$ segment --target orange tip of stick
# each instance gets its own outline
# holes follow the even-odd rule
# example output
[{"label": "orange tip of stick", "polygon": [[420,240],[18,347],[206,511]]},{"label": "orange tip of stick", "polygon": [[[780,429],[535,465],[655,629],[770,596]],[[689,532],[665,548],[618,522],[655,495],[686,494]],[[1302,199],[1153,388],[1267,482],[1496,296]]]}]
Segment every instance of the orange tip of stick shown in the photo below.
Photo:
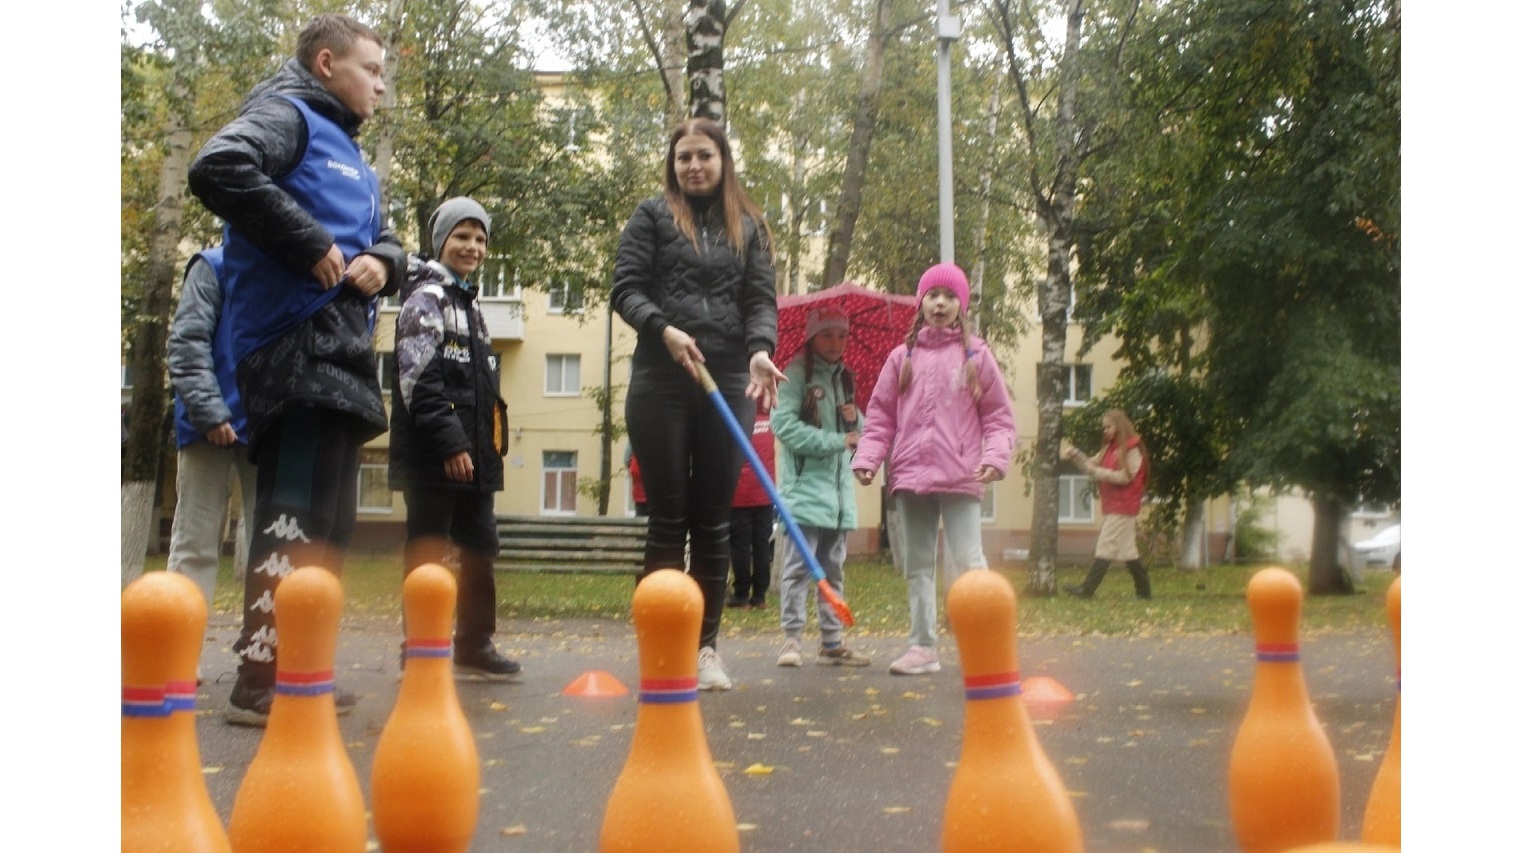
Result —
[{"label": "orange tip of stick", "polygon": [[854,623],[854,617],[851,610],[826,580],[819,580],[818,585],[818,590],[822,598],[830,605],[845,627],[852,627]]}]

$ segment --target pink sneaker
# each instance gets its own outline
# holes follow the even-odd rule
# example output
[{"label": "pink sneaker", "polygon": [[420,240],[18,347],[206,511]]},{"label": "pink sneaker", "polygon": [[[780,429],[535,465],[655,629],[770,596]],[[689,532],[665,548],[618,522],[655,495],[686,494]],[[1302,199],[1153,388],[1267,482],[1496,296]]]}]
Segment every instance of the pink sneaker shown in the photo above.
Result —
[{"label": "pink sneaker", "polygon": [[913,644],[903,655],[891,663],[889,670],[890,674],[911,675],[917,675],[941,671],[941,667],[938,657],[932,649]]}]

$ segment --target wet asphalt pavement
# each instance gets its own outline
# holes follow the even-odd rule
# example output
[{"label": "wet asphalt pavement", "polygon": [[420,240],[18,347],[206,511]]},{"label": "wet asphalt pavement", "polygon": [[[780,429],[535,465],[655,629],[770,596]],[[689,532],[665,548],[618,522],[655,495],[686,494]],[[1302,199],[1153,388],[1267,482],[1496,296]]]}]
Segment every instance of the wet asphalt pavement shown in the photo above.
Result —
[{"label": "wet asphalt pavement", "polygon": [[[870,636],[853,642],[874,664],[860,669],[816,665],[814,635],[807,638],[805,665],[796,669],[775,666],[780,637],[777,610],[773,634],[725,636],[719,647],[736,684],[730,693],[701,693],[698,702],[708,744],[733,806],[743,851],[931,851],[940,848],[941,816],[961,744],[964,692],[951,634],[940,641],[943,670],[928,676],[892,676],[887,663],[904,650],[904,638]],[[1070,792],[1088,851],[1235,851],[1227,810],[1226,775],[1231,746],[1248,702],[1254,666],[1252,637],[1113,638],[1024,637],[1017,641],[1021,678],[1052,677],[1075,696],[1059,709],[1032,706],[1038,740]],[[482,792],[472,851],[595,851],[607,799],[625,763],[637,714],[637,642],[631,622],[588,620],[525,622],[504,620],[497,636],[500,651],[524,665],[519,682],[456,685],[480,754]],[[1335,752],[1341,780],[1341,839],[1357,839],[1367,796],[1389,738],[1396,700],[1394,652],[1386,631],[1304,637],[1302,655],[1308,689]],[[342,736],[366,797],[375,747],[398,692],[400,626],[386,622],[347,620],[338,635],[337,684],[361,697],[354,713],[338,719]],[[225,823],[262,731],[228,725],[220,716],[235,677],[236,615],[214,614],[207,635],[197,728],[207,787]],[[579,697],[562,693],[578,676],[603,669],[629,689],[620,697]]]}]

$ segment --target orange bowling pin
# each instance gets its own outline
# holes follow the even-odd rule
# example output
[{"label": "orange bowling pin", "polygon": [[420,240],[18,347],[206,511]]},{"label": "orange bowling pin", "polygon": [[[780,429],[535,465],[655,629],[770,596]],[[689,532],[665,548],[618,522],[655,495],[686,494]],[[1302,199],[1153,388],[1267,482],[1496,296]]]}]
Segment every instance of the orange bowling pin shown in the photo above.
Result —
[{"label": "orange bowling pin", "polygon": [[1059,775],[1040,746],[1021,695],[1016,648],[1016,598],[1010,583],[999,573],[989,570],[966,571],[949,588],[946,605],[949,621],[957,639],[965,687],[966,703],[961,757],[948,793],[944,814],[942,850],[947,853],[966,851],[1083,851],[1082,833],[1073,806]]},{"label": "orange bowling pin", "polygon": [[449,570],[439,564],[423,564],[405,578],[403,594],[407,628],[406,663],[395,706],[377,743],[371,777],[372,807],[375,831],[384,853],[467,853],[477,824],[480,769],[475,741],[462,709],[453,680],[451,634],[457,595],[457,581]]},{"label": "orange bowling pin", "polygon": [[308,851],[334,853],[364,853],[367,843],[365,807],[356,773],[345,751],[336,719],[334,675],[333,671],[342,599],[341,583],[333,573],[316,565],[296,568],[278,584],[274,599],[279,646],[274,697],[262,742],[240,786],[231,815],[229,834],[235,853]]},{"label": "orange bowling pin", "polygon": [[204,782],[195,730],[195,675],[208,608],[198,586],[183,574],[158,571],[143,574],[122,592],[122,731],[121,735],[122,853],[232,850]]},{"label": "orange bowling pin", "polygon": [[673,849],[693,853],[729,853],[740,849],[733,809],[709,750],[697,703],[697,645],[703,606],[702,594],[695,581],[676,568],[655,571],[639,582],[632,599],[632,613],[637,632],[641,675],[637,721],[627,761],[611,793],[601,829],[600,846],[601,853],[664,853]]},{"label": "orange bowling pin", "polygon": [[1249,581],[1246,594],[1254,623],[1257,661],[1252,695],[1231,754],[1228,777],[1230,811],[1235,835],[1243,852],[1274,851],[1336,840],[1339,826],[1340,784],[1336,760],[1327,737],[1310,704],[1300,660],[1298,633],[1303,599],[1301,584],[1291,572],[1280,568],[1264,568]]},{"label": "orange bowling pin", "polygon": [[1401,846],[1401,753],[1400,654],[1401,579],[1397,577],[1387,591],[1387,615],[1395,648],[1397,668],[1397,699],[1389,743],[1369,795],[1363,823],[1362,838],[1364,842],[1397,847]]}]

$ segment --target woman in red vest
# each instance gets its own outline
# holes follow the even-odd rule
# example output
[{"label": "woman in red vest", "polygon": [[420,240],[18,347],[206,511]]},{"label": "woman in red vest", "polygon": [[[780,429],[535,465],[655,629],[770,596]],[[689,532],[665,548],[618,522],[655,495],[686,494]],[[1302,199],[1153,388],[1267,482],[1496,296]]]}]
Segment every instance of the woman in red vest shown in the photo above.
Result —
[{"label": "woman in red vest", "polygon": [[1148,472],[1148,455],[1144,444],[1124,411],[1114,408],[1104,413],[1102,423],[1105,445],[1098,464],[1072,446],[1064,450],[1062,458],[1073,462],[1098,483],[1103,517],[1091,569],[1082,584],[1064,586],[1067,593],[1085,599],[1092,598],[1113,561],[1124,562],[1133,577],[1136,597],[1143,599],[1151,599],[1150,579],[1137,551],[1136,528]]}]

